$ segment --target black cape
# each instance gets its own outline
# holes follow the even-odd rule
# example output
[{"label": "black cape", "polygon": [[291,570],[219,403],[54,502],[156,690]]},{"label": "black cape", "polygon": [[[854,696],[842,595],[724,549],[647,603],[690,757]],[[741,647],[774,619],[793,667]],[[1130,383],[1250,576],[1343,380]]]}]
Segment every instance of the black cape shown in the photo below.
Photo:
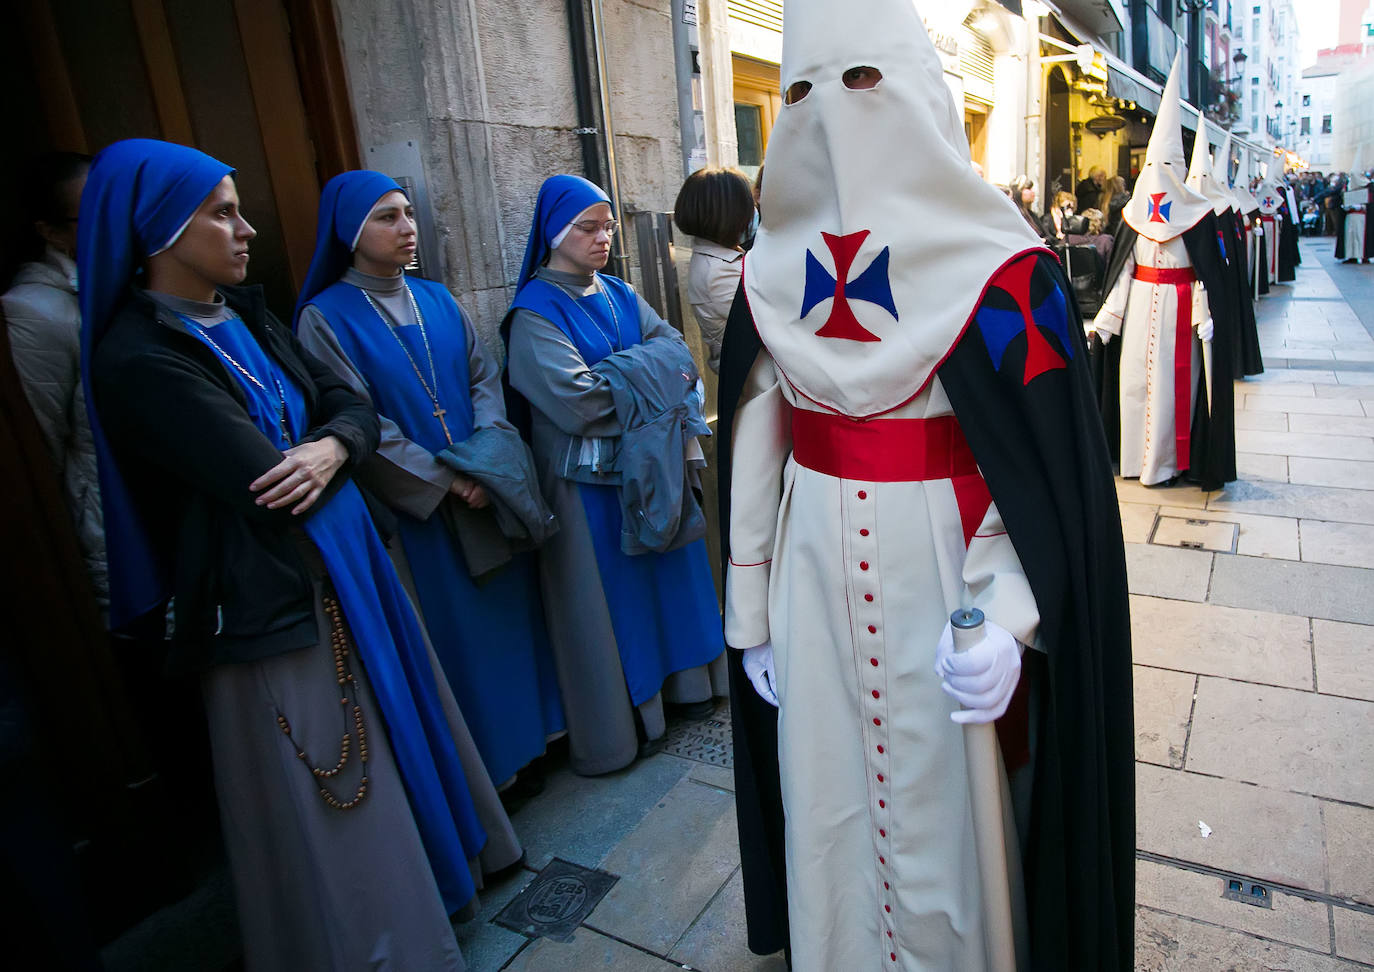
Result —
[{"label": "black cape", "polygon": [[1254,304],[1254,280],[1249,268],[1245,231],[1245,218],[1231,209],[1218,218],[1225,237],[1230,267],[1238,293],[1237,300],[1241,313],[1233,345],[1232,370],[1234,378],[1261,374],[1264,370],[1258,335]]},{"label": "black cape", "polygon": [[[1233,371],[1234,344],[1241,325],[1241,311],[1218,241],[1217,217],[1210,212],[1193,227],[1181,234],[1194,272],[1207,291],[1214,327],[1210,382],[1212,403],[1209,408],[1206,381],[1199,381],[1191,426],[1191,447],[1186,477],[1208,492],[1236,479]],[[1120,434],[1119,393],[1121,339],[1103,345],[1095,335],[1091,347],[1091,363],[1098,405],[1112,458],[1119,459]],[[1108,294],[1124,270],[1126,258],[1133,253],[1138,233],[1124,220],[1116,236],[1103,291]]]},{"label": "black cape", "polygon": [[1277,281],[1282,282],[1291,282],[1295,280],[1295,270],[1301,261],[1298,237],[1298,226],[1295,216],[1290,211],[1286,193],[1281,193],[1283,201],[1278,209],[1283,218],[1279,233],[1278,266]]},{"label": "black cape", "polygon": [[[1022,718],[1029,718],[1029,806],[1018,806],[1031,935],[1032,970],[1128,970],[1133,962],[1134,878],[1134,776],[1131,656],[1127,588],[1118,506],[1105,442],[1093,403],[1079,314],[1068,299],[1066,331],[1038,327],[1065,366],[1023,381],[1029,339],[1024,330],[1010,338],[997,367],[976,315],[937,372],[1012,540],[1039,606],[1044,652],[1026,651],[1022,680],[1031,694]],[[776,710],[758,697],[743,673],[739,652],[729,650],[737,805],[750,950],[763,955],[788,943],[782,803],[778,775]],[[722,352],[718,425],[722,546],[728,564],[732,426],[739,396],[761,345],[741,291],[730,312]],[[1031,308],[1070,293],[1057,261],[1040,253],[1030,281]],[[979,306],[1012,310],[1018,303],[993,281]]]}]

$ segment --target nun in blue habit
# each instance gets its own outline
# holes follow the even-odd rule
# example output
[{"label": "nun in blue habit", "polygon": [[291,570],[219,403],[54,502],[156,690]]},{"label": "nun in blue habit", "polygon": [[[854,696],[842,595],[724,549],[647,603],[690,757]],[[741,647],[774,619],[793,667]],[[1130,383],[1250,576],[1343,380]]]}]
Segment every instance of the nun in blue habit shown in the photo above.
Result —
[{"label": "nun in blue habit", "polygon": [[572,481],[561,474],[568,451],[620,435],[621,429],[608,379],[594,367],[603,359],[655,338],[681,343],[683,338],[623,281],[602,274],[616,227],[608,197],[595,185],[577,176],[561,175],[548,178],[540,189],[516,296],[502,327],[508,349],[507,382],[529,406],[529,435],[546,500],[559,516],[561,529],[540,551],[544,601],[567,721],[573,769],[590,776],[627,766],[641,750],[652,751],[665,730],[663,702],[709,707],[712,697],[727,694],[720,615],[704,539],[665,553],[624,554],[621,550],[621,512],[617,486]]},{"label": "nun in blue habit", "polygon": [[111,570],[111,623],[116,629],[176,601],[170,669],[200,672],[223,829],[249,969],[268,970],[395,968],[463,969],[448,915],[476,908],[473,870],[482,848],[511,837],[483,832],[472,793],[492,787],[484,774],[465,771],[453,738],[455,706],[350,473],[378,442],[376,413],[325,368],[266,310],[260,288],[242,287],[254,231],[240,212],[231,168],[191,148],[150,140],[128,140],[107,147],[94,161],[81,203],[78,251],[83,321],[82,365],[99,463]]},{"label": "nun in blue habit", "polygon": [[332,178],[321,194],[315,254],[298,302],[296,329],[302,344],[380,412],[381,444],[359,467],[359,480],[397,514],[402,551],[390,546],[403,575],[411,577],[428,633],[490,776],[498,786],[510,781],[523,766],[544,753],[547,738],[563,730],[563,718],[539,597],[535,558],[521,553],[475,584],[456,535],[469,521],[457,514],[470,510],[494,523],[483,487],[437,459],[436,454],[484,427],[515,431],[506,418],[499,368],[453,297],[438,283],[404,275],[416,247],[416,228],[409,200],[397,182],[377,171],[352,171]]}]

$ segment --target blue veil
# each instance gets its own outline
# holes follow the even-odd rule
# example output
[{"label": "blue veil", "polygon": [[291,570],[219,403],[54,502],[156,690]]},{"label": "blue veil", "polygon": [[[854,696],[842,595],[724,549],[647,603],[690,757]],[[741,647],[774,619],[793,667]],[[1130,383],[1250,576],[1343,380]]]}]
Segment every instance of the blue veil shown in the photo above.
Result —
[{"label": "blue veil", "polygon": [[316,246],[304,284],[301,288],[293,317],[293,328],[301,312],[319,293],[337,281],[351,265],[355,241],[366,218],[378,201],[390,192],[404,189],[390,176],[372,170],[358,170],[340,173],[326,184],[321,194],[316,231]]},{"label": "blue veil", "polygon": [[78,224],[78,260],[79,298],[82,315],[81,372],[98,465],[109,566],[111,628],[117,630],[147,613],[168,597],[169,589],[103,431],[90,383],[92,356],[142,261],[172,245],[205,198],[233,168],[187,146],[147,139],[133,139],[113,143],[94,158],[82,196]]},{"label": "blue veil", "polygon": [[552,240],[574,219],[587,208],[598,203],[610,203],[610,199],[602,189],[585,179],[574,175],[561,174],[550,177],[544,181],[538,194],[525,256],[517,283],[517,291],[531,279],[550,253]]}]

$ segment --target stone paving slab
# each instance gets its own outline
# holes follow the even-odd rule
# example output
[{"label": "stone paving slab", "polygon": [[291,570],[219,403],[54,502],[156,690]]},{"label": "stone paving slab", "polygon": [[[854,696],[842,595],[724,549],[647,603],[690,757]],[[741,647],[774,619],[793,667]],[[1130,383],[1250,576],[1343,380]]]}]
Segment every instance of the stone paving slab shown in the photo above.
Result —
[{"label": "stone paving slab", "polygon": [[735,788],[734,772],[733,768],[699,763],[694,766],[690,772],[688,779],[727,791],[733,792]]},{"label": "stone paving slab", "polygon": [[1324,801],[1320,808],[1323,821],[1330,879],[1330,892],[1337,896],[1374,906],[1374,848],[1371,844],[1371,837],[1374,833],[1374,809]]},{"label": "stone paving slab", "polygon": [[1272,893],[1272,908],[1262,908],[1223,898],[1224,882],[1222,878],[1143,860],[1136,863],[1137,903],[1147,907],[1208,922],[1276,941],[1325,952],[1330,946],[1330,929],[1328,905],[1280,892]]},{"label": "stone paving slab", "polygon": [[1374,703],[1204,676],[1199,681],[1188,754],[1188,770],[1266,786],[1374,806],[1374,766],[1366,760],[1374,721]]},{"label": "stone paving slab", "polygon": [[679,966],[583,927],[578,929],[572,943],[560,943],[540,938],[521,952],[504,969],[508,972],[662,972],[679,969]]},{"label": "stone paving slab", "polygon": [[[1280,482],[1288,482],[1288,457],[1283,455],[1270,455],[1255,453],[1238,452],[1236,456],[1237,478],[1244,480],[1262,480]],[[1250,413],[1238,412],[1237,414],[1254,414],[1261,415],[1267,413]]]},{"label": "stone paving slab", "polygon": [[1313,386],[1313,393],[1315,398],[1333,400],[1361,400],[1374,398],[1374,389],[1367,385],[1359,385],[1319,384]]},{"label": "stone paving slab", "polygon": [[1292,560],[1300,560],[1298,520],[1294,518],[1265,516],[1229,511],[1224,512],[1209,510],[1201,513],[1181,508],[1163,507],[1159,510],[1161,515],[1190,517],[1237,524],[1239,528],[1236,553],[1247,556],[1268,557]]},{"label": "stone paving slab", "polygon": [[1285,456],[1374,461],[1374,438],[1359,436],[1347,436],[1324,434],[1318,435],[1296,432],[1273,432],[1246,430],[1237,430],[1236,435],[1236,450],[1245,452]]},{"label": "stone paving slab", "polygon": [[1374,627],[1316,619],[1312,621],[1317,688],[1322,693],[1374,701],[1374,644]]},{"label": "stone paving slab", "polygon": [[669,955],[669,959],[703,972],[786,972],[786,963],[781,952],[771,956],[756,956],[748,950],[742,873],[737,869],[702,916]]},{"label": "stone paving slab", "polygon": [[1295,484],[1362,490],[1370,489],[1374,481],[1374,462],[1339,458],[1312,458],[1295,456],[1288,460],[1288,480]]},{"label": "stone paving slab", "polygon": [[1147,505],[1166,505],[1201,509],[1205,507],[1209,494],[1203,492],[1191,485],[1157,486],[1152,487],[1142,486],[1137,479],[1126,480],[1116,476],[1114,482],[1119,501]]},{"label": "stone paving slab", "polygon": [[1207,598],[1209,576],[1211,572],[1213,553],[1145,544],[1128,543],[1125,550],[1130,592],[1168,598],[1201,602]]},{"label": "stone paving slab", "polygon": [[1142,908],[1137,911],[1135,972],[1261,972],[1350,972],[1361,967],[1337,958],[1179,917]]},{"label": "stone paving slab", "polygon": [[[1236,410],[1234,418],[1236,430],[1276,431],[1281,432],[1290,431],[1290,420],[1288,412],[1276,411],[1250,410],[1241,407]],[[1356,419],[1352,417],[1352,421],[1362,421],[1362,419]]]},{"label": "stone paving slab", "polygon": [[[1158,507],[1141,503],[1120,502],[1119,506],[1122,526],[1123,540],[1128,544],[1134,543],[1143,544],[1148,542],[1154,527]],[[1199,510],[1189,510],[1195,515]]]},{"label": "stone paving slab", "polygon": [[[1301,520],[1302,559],[1306,561],[1374,569],[1374,525],[1341,523],[1313,520]],[[1370,577],[1371,588],[1374,588],[1374,577]]]},{"label": "stone paving slab", "polygon": [[1140,761],[1178,769],[1183,765],[1196,676],[1188,673],[1135,665],[1133,672],[1135,731],[1135,759]]},{"label": "stone paving slab", "polygon": [[564,767],[549,775],[544,792],[521,809],[511,818],[527,852],[527,864],[534,870],[542,870],[554,855],[586,867],[598,867],[603,859],[688,772],[693,762],[661,753],[647,760],[639,760],[626,769],[600,777],[581,777]]},{"label": "stone paving slab", "polygon": [[[1140,763],[1137,767],[1137,848],[1165,856],[1315,891],[1327,890],[1320,805],[1317,798]],[[1204,839],[1197,825],[1203,820],[1212,830]]]},{"label": "stone paving slab", "polygon": [[1295,414],[1326,415],[1336,415],[1357,417],[1364,414],[1359,401],[1352,399],[1320,399],[1313,397],[1290,397],[1266,394],[1251,394],[1247,392],[1243,405],[1237,406],[1247,411],[1277,412]]},{"label": "stone paving slab", "polygon": [[1343,522],[1374,524],[1374,491],[1294,484],[1241,482],[1232,482],[1223,490],[1208,495],[1208,511],[1230,511],[1284,517],[1318,518]]},{"label": "stone paving slab", "polygon": [[1368,914],[1347,909],[1335,908],[1333,916],[1333,928],[1337,956],[1369,964],[1374,965],[1374,917]]},{"label": "stone paving slab", "polygon": [[1289,430],[1295,432],[1318,434],[1348,435],[1374,437],[1374,419],[1368,417],[1346,416],[1326,416],[1320,417],[1308,414],[1287,415]]},{"label": "stone paving slab", "polygon": [[[1281,381],[1271,378],[1264,381],[1265,375],[1259,375],[1244,380],[1243,387],[1248,403],[1251,398],[1276,397],[1310,399],[1316,399],[1315,387],[1312,383],[1296,381],[1290,378]],[[1292,372],[1283,371],[1284,376],[1292,376]]]},{"label": "stone paving slab", "polygon": [[1312,690],[1311,648],[1308,619],[1257,611],[1135,595],[1130,598],[1133,658],[1136,664],[1299,689]]},{"label": "stone paving slab", "polygon": [[634,831],[607,856],[601,867],[621,877],[585,923],[661,955],[668,955],[740,864],[733,794],[686,778],[667,793]]},{"label": "stone paving slab", "polygon": [[1219,555],[1212,576],[1209,600],[1216,604],[1273,611],[1279,613],[1368,624],[1374,623],[1374,599],[1369,596],[1370,576],[1359,568],[1248,557]]}]

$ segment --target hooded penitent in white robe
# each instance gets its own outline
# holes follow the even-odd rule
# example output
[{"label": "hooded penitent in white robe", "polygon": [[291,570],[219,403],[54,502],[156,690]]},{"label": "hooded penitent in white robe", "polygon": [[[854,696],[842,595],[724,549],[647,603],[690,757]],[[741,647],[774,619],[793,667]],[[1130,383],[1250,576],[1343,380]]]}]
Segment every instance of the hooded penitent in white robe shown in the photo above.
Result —
[{"label": "hooded penitent in white robe", "polygon": [[1210,317],[1205,289],[1197,279],[1182,235],[1212,214],[1213,203],[1185,185],[1186,169],[1182,144],[1179,88],[1180,56],[1176,58],[1164,91],[1142,170],[1130,201],[1123,211],[1123,219],[1138,235],[1132,252],[1111,287],[1091,327],[1104,337],[1122,340],[1120,371],[1120,475],[1151,485],[1169,480],[1188,468],[1192,408],[1202,371],[1201,346],[1196,329]]},{"label": "hooded penitent in white robe", "polygon": [[1271,284],[1277,282],[1278,276],[1280,238],[1283,216],[1279,209],[1282,204],[1281,188],[1267,176],[1257,189],[1256,197],[1259,207],[1261,228],[1266,241],[1266,265],[1264,269]]},{"label": "hooded penitent in white robe", "polygon": [[[826,468],[807,451],[826,452],[827,437],[885,425],[852,420],[879,417],[964,439],[935,371],[963,333],[988,281],[1008,261],[1040,243],[1011,204],[972,170],[961,117],[944,82],[939,59],[910,0],[854,0],[842,10],[821,1],[788,3],[781,70],[783,90],[808,91],[782,108],[768,148],[762,227],[744,265],[744,286],[763,350],[755,361],[734,422],[732,501],[725,621],[727,643],[739,649],[771,641],[776,662],[779,751],[787,851],[787,893],[793,963],[797,972],[985,969],[981,896],[965,774],[964,733],[933,669],[938,640],[951,612],[968,601],[1027,646],[1035,642],[1039,615],[1022,567],[966,448],[943,452],[959,470],[927,475]],[[881,71],[881,83],[867,90],[846,86],[845,73],[863,65]],[[875,462],[906,454],[880,446]],[[974,507],[970,540],[961,517]]]}]

